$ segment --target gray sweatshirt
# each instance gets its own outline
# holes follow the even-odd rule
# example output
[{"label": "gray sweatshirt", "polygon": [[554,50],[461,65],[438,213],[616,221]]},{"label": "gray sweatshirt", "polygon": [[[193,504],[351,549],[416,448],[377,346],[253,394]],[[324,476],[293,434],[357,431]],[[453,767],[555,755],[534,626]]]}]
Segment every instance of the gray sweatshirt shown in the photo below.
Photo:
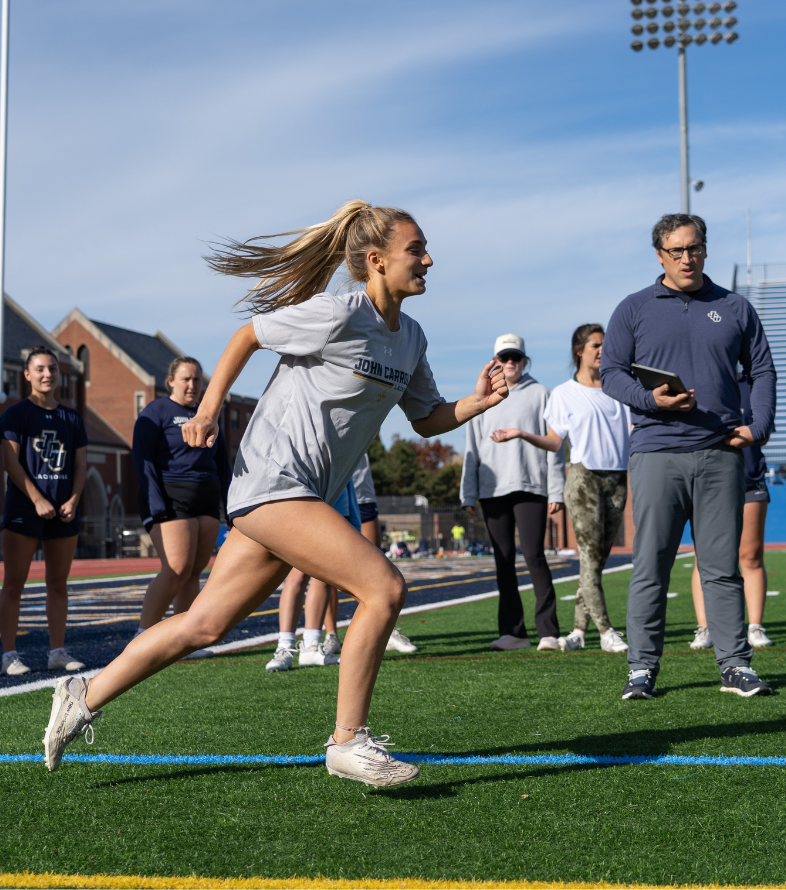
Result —
[{"label": "gray sweatshirt", "polygon": [[550,394],[549,390],[525,373],[517,384],[510,389],[509,396],[498,405],[468,422],[466,426],[466,446],[460,492],[462,506],[474,506],[477,498],[499,497],[516,491],[523,491],[548,497],[548,503],[562,503],[565,478],[564,446],[556,453],[539,449],[519,438],[498,444],[490,438],[492,432],[498,429],[514,428],[544,436],[548,431],[543,415]]}]

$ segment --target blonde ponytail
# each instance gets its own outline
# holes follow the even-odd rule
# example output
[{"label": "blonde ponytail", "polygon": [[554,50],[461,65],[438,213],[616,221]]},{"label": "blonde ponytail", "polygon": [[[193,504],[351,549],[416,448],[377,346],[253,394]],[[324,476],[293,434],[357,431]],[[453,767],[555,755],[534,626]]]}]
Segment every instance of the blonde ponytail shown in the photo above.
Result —
[{"label": "blonde ponytail", "polygon": [[[252,313],[266,313],[281,307],[299,304],[324,291],[341,263],[345,261],[351,278],[362,283],[369,278],[365,255],[373,248],[384,250],[389,244],[396,222],[416,222],[409,213],[395,208],[374,206],[362,200],[346,202],[328,221],[307,228],[268,236],[258,236],[242,243],[229,239],[205,259],[214,272],[260,280],[240,302]],[[295,239],[280,247],[260,245],[256,242],[297,234]]]}]

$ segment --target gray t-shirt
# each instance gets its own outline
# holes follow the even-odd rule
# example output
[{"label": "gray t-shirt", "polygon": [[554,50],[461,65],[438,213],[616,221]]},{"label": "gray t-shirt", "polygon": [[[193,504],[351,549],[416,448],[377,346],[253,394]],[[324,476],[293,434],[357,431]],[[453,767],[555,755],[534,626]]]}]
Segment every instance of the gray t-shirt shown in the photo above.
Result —
[{"label": "gray t-shirt", "polygon": [[376,495],[370,465],[368,454],[364,454],[352,477],[353,484],[355,488],[358,504],[369,504],[376,503]]},{"label": "gray t-shirt", "polygon": [[364,290],[341,295],[319,294],[302,304],[255,316],[254,329],[261,346],[279,353],[282,357],[256,408],[242,440],[234,466],[227,507],[228,514],[240,514],[264,502],[316,495],[332,506],[342,492],[387,414],[398,402],[411,422],[428,416],[442,401],[426,358],[427,341],[418,323],[401,312],[399,330],[391,333]]}]

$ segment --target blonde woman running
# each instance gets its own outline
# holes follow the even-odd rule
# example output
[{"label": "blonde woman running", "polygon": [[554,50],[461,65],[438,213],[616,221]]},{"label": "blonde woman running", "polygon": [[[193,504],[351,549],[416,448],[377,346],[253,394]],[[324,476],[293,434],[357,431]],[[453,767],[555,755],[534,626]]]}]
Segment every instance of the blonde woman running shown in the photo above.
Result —
[{"label": "blonde woman running", "polygon": [[[211,267],[223,273],[261,279],[245,299],[255,319],[235,333],[220,360],[196,416],[182,427],[185,440],[195,447],[210,447],[218,433],[217,417],[226,392],[256,350],[266,347],[282,357],[244,435],[235,465],[227,509],[235,524],[219,554],[208,581],[188,611],[160,622],[132,641],[120,656],[90,682],[74,677],[58,684],[44,742],[47,768],[57,769],[66,745],[80,733],[90,734],[98,709],[190,652],[213,644],[266,600],[294,567],[352,594],[359,603],[343,642],[335,730],[326,743],[328,773],[375,786],[398,785],[418,777],[417,767],[394,759],[385,749],[388,736],[373,737],[366,723],[375,682],[387,642],[407,595],[406,583],[396,567],[329,505],[338,498],[386,415],[399,402],[418,436],[442,435],[501,402],[508,394],[502,370],[490,362],[481,370],[473,394],[448,404],[439,395],[426,358],[426,339],[418,323],[400,311],[404,299],[426,291],[425,275],[432,264],[424,235],[410,213],[352,200],[325,223],[285,234],[298,236],[281,248],[233,241],[210,258]],[[364,288],[340,296],[323,292],[342,261]]]}]

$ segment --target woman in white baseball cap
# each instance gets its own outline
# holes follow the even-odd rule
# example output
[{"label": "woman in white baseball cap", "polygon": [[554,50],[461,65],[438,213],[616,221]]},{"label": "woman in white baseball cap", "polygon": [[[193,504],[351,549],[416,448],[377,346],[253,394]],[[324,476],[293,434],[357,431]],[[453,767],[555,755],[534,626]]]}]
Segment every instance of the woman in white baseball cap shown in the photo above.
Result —
[{"label": "woman in white baseball cap", "polygon": [[544,414],[550,391],[524,371],[528,364],[524,340],[517,334],[503,334],[495,340],[494,354],[498,365],[502,367],[509,390],[508,398],[481,417],[474,418],[467,424],[465,457],[461,483],[461,501],[464,509],[473,516],[479,499],[494,550],[499,593],[498,638],[490,645],[493,650],[511,650],[529,647],[530,643],[525,625],[516,569],[515,531],[518,526],[522,551],[529,569],[536,597],[535,624],[540,639],[538,649],[559,649],[559,628],[556,611],[556,597],[544,547],[547,518],[563,509],[564,452],[547,453],[518,438],[507,448],[500,448],[493,437],[497,430],[508,427],[547,432]]}]

